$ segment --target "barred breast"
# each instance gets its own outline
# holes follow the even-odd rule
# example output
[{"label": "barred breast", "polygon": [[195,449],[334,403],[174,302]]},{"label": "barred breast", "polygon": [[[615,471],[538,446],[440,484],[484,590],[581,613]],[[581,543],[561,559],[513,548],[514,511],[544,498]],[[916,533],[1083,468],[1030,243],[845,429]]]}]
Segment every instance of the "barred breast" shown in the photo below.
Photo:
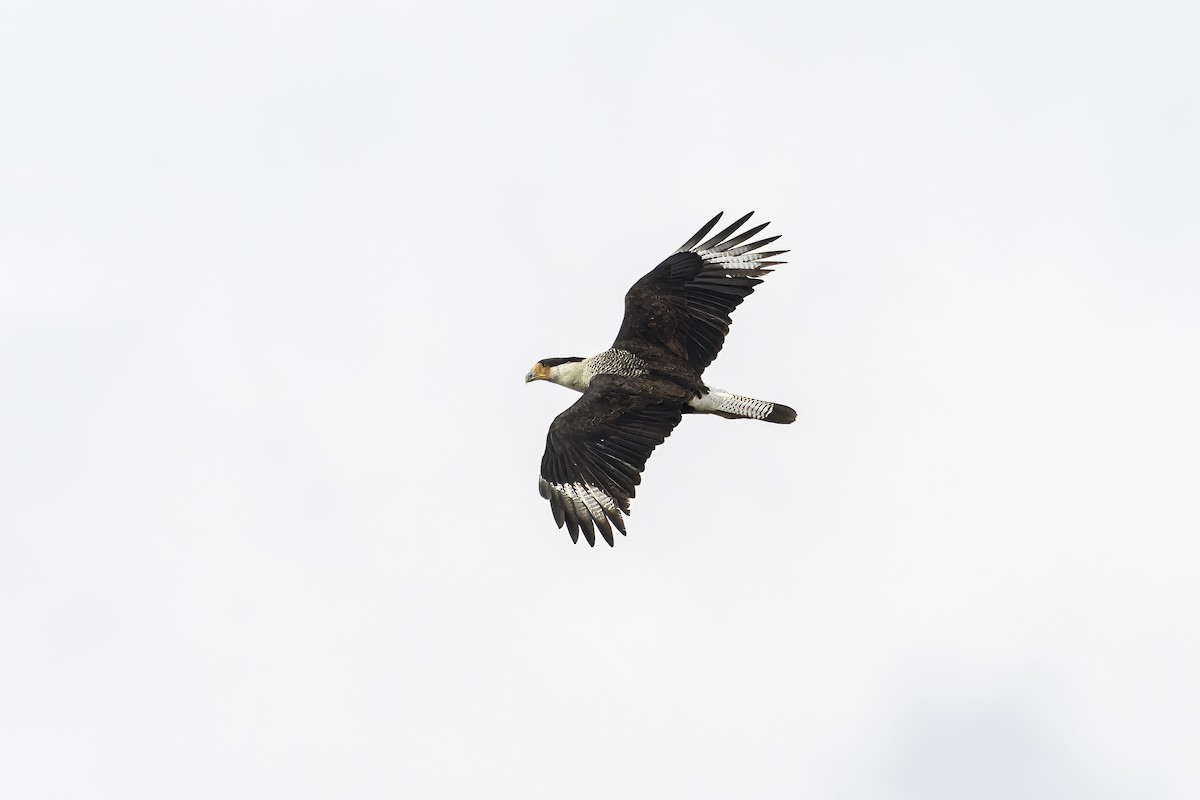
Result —
[{"label": "barred breast", "polygon": [[592,376],[603,374],[609,374],[634,377],[644,375],[649,371],[645,362],[632,353],[627,351],[613,348],[586,359],[585,363]]}]

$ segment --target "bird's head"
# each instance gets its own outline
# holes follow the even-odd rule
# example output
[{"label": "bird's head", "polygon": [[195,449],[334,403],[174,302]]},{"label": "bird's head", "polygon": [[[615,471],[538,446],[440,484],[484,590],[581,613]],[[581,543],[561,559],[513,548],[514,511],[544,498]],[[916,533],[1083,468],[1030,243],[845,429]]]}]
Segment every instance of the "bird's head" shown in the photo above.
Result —
[{"label": "bird's head", "polygon": [[536,363],[527,374],[525,378],[526,383],[538,380],[546,380],[555,381],[556,374],[564,364],[571,364],[583,361],[583,357],[569,357],[563,358],[557,357],[543,359]]}]

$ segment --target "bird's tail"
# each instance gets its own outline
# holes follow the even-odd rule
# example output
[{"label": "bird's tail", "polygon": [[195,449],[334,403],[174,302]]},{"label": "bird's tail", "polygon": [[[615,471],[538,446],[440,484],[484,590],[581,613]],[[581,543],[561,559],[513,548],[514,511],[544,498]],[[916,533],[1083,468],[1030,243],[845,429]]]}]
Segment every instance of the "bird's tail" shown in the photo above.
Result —
[{"label": "bird's tail", "polygon": [[708,393],[701,397],[693,398],[689,404],[692,410],[699,413],[709,413],[732,419],[753,419],[782,424],[792,423],[796,418],[795,410],[785,405],[756,399],[717,389],[710,389]]}]

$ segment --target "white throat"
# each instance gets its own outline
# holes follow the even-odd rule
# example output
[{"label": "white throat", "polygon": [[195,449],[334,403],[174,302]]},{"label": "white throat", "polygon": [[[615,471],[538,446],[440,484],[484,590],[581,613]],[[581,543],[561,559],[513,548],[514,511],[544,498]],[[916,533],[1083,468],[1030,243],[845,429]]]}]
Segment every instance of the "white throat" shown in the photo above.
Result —
[{"label": "white throat", "polygon": [[549,381],[580,392],[585,391],[590,383],[593,374],[586,361],[570,362],[549,368]]}]

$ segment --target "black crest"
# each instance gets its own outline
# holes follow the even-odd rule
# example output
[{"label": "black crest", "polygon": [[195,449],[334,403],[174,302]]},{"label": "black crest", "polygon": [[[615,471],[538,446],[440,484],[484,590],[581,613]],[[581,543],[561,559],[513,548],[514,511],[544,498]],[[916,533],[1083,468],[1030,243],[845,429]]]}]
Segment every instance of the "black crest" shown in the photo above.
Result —
[{"label": "black crest", "polygon": [[549,368],[558,366],[566,363],[579,362],[585,360],[583,357],[566,357],[564,358],[550,358],[542,359],[540,362],[544,367]]}]

